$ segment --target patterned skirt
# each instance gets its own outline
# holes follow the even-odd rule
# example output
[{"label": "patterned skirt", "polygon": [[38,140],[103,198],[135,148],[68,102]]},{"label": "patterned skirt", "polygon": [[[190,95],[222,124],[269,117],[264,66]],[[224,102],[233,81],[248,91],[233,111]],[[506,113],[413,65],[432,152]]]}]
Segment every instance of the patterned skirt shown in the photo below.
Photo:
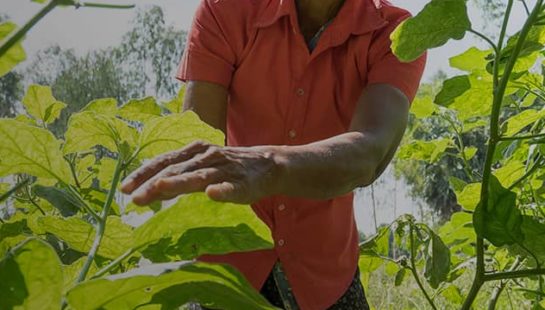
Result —
[{"label": "patterned skirt", "polygon": [[[294,296],[279,263],[277,263],[268,277],[262,288],[260,293],[274,306],[286,310],[299,310],[299,309]],[[340,299],[333,305],[326,310],[369,310],[370,308],[366,299],[363,286],[360,280],[359,268],[358,269],[350,286]],[[194,310],[209,310],[206,308],[193,305],[188,308]]]}]

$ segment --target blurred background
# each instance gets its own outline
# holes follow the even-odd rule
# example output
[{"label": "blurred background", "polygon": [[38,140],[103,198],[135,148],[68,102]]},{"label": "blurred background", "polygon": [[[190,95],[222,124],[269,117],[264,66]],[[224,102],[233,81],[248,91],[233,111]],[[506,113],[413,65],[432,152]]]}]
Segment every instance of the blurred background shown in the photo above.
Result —
[{"label": "blurred background", "polygon": [[[27,86],[32,83],[52,86],[55,97],[69,105],[58,122],[54,124],[54,130],[62,134],[69,115],[96,98],[113,97],[123,102],[136,97],[153,96],[166,100],[176,95],[180,85],[173,77],[185,44],[186,32],[190,27],[193,15],[200,0],[149,0],[127,1],[111,0],[116,4],[136,4],[136,8],[128,10],[110,10],[87,8],[75,9],[71,7],[55,9],[28,34],[23,46],[27,52],[27,61],[19,65],[16,70],[0,79],[0,117],[12,116],[17,113],[22,96]],[[356,211],[358,225],[363,237],[371,235],[382,225],[389,223],[402,214],[411,213],[419,219],[433,224],[446,220],[457,207],[454,194],[450,190],[447,177],[440,165],[428,166],[396,161],[372,187],[359,190],[356,196]],[[446,78],[458,74],[455,70],[448,67],[448,59],[467,50],[471,46],[485,46],[478,38],[468,35],[461,41],[452,41],[443,47],[431,51],[423,82],[429,85],[437,84]],[[502,0],[471,0],[470,4],[471,16],[474,28],[493,36],[498,28],[499,16],[502,12]],[[21,26],[40,9],[41,4],[29,1],[15,0],[2,0],[0,19],[9,19]],[[426,4],[426,0],[392,0],[394,4],[407,9],[415,14]],[[526,16],[522,6],[517,6],[512,16],[511,29],[519,29]]]}]

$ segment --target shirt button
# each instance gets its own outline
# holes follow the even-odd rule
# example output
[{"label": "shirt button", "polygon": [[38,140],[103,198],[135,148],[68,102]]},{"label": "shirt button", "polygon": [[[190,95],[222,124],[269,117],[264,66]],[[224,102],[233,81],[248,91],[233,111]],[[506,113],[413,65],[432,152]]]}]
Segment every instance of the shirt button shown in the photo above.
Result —
[{"label": "shirt button", "polygon": [[296,138],[297,134],[295,130],[290,130],[288,134],[291,139],[292,139]]},{"label": "shirt button", "polygon": [[300,88],[298,88],[296,92],[298,96],[304,96],[305,94],[305,93],[304,89]]},{"label": "shirt button", "polygon": [[281,240],[277,240],[279,241],[277,242],[279,246],[284,246],[285,244],[285,243],[284,239],[279,239]]},{"label": "shirt button", "polygon": [[278,210],[281,211],[285,210],[286,206],[284,204],[280,204],[278,207]]}]

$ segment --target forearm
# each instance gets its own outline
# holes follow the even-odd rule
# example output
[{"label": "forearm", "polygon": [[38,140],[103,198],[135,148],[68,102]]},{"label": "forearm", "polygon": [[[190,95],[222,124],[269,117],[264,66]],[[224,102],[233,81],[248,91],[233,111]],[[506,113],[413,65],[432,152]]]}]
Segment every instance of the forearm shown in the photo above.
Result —
[{"label": "forearm", "polygon": [[366,134],[358,132],[350,132],[323,141],[301,146],[273,146],[271,151],[278,168],[275,187],[278,194],[316,199],[329,199],[349,192],[358,187],[370,185],[382,171],[382,167],[389,161],[388,153],[391,143],[388,142],[389,137],[380,137],[375,134]]}]

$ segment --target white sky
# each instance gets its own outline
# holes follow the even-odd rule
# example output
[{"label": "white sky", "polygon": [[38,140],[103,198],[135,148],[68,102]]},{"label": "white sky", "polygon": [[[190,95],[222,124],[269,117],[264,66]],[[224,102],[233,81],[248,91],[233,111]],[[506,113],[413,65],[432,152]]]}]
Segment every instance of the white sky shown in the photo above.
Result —
[{"label": "white sky", "polygon": [[[124,33],[130,29],[130,21],[134,16],[134,10],[106,10],[85,8],[77,10],[70,8],[58,8],[43,19],[38,26],[29,33],[24,43],[25,48],[30,58],[37,51],[53,44],[58,44],[62,47],[75,49],[79,54],[92,49],[102,48],[117,44]],[[417,203],[408,198],[406,185],[393,182],[392,173],[388,173],[377,186],[375,194],[381,208],[377,213],[379,223],[388,223],[394,220],[394,214],[410,213],[417,214],[419,209]],[[162,6],[166,15],[167,23],[187,30],[190,26],[193,14],[200,0],[110,0],[109,3],[123,4],[136,3],[139,7],[153,4]],[[429,51],[428,65],[425,74],[425,79],[429,79],[436,72],[441,69],[452,75],[456,72],[448,68],[448,58],[463,52],[471,46],[475,44],[486,47],[469,34],[463,41],[451,41],[446,46]],[[0,0],[1,4],[0,13],[7,13],[17,24],[21,25],[40,9],[41,5],[27,0]],[[368,234],[374,232],[370,199],[370,192],[367,188],[357,197],[356,212],[357,222],[361,230]],[[416,14],[429,0],[391,0],[395,4],[405,8]],[[511,29],[519,29],[525,18],[525,14],[518,0],[511,21]],[[471,17],[475,29],[481,29],[483,23],[478,12],[472,11]],[[397,210],[394,211],[392,201],[397,201]],[[529,4],[533,5],[536,0],[529,0]],[[395,187],[396,193],[391,195]],[[100,0],[96,2],[105,2]]]}]

